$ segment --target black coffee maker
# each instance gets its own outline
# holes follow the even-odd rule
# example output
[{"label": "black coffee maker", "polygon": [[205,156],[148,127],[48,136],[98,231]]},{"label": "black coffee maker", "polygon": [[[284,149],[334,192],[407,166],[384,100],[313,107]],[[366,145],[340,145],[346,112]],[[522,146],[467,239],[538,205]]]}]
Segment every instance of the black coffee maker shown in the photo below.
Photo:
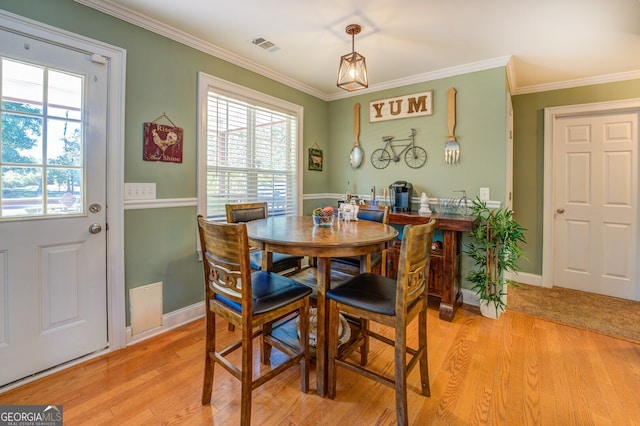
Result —
[{"label": "black coffee maker", "polygon": [[413,188],[412,184],[405,181],[397,181],[389,185],[389,193],[391,210],[394,212],[411,212],[411,199]]}]

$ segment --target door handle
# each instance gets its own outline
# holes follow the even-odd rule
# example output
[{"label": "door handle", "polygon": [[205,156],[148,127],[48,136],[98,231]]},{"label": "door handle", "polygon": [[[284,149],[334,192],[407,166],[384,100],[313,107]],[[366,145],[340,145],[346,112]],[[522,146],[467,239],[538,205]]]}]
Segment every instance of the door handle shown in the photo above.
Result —
[{"label": "door handle", "polygon": [[89,226],[89,232],[92,234],[96,234],[100,233],[102,229],[101,225],[97,223],[94,223]]},{"label": "door handle", "polygon": [[563,209],[565,208],[559,208],[555,211],[559,214],[563,214],[565,210]]}]

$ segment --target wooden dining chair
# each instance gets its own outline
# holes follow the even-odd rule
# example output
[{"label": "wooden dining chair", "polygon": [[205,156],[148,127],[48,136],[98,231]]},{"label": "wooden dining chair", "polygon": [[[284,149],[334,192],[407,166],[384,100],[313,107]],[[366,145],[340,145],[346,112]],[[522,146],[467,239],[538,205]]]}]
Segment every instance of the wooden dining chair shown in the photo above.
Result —
[{"label": "wooden dining chair", "polygon": [[[225,205],[226,213],[226,219],[228,223],[235,223],[246,222],[266,218],[268,214],[267,202],[253,202],[251,203],[237,203]],[[273,253],[273,272],[279,273],[290,270],[297,271],[301,270],[303,256],[290,255],[279,253]],[[254,271],[261,269],[262,261],[262,251],[258,249],[252,249],[250,255],[251,267]]]},{"label": "wooden dining chair", "polygon": [[[389,206],[383,206],[379,205],[375,206],[369,205],[360,205],[358,211],[357,216],[358,220],[368,220],[382,223],[388,226],[389,222]],[[349,257],[336,257],[331,259],[332,263],[332,269],[349,274],[354,275],[358,274],[360,271],[360,256],[351,256]],[[382,256],[380,252],[371,254],[371,272],[380,274],[381,269]]]},{"label": "wooden dining chair", "polygon": [[[333,399],[336,394],[336,372],[337,366],[343,367],[395,389],[397,421],[398,425],[406,425],[408,421],[407,398],[407,376],[416,365],[420,364],[421,394],[430,397],[427,350],[427,292],[431,244],[436,221],[432,220],[428,223],[421,225],[406,225],[403,232],[397,280],[370,273],[359,274],[338,287],[327,292],[326,296],[329,302],[328,357],[328,396]],[[367,336],[395,348],[395,373],[393,378],[355,362],[350,357],[356,346],[340,351],[338,349],[338,322],[340,312],[365,319],[367,326],[361,331]],[[407,328],[416,317],[418,318],[418,348],[412,348],[407,345]],[[371,330],[368,326],[371,321],[390,327],[395,330],[395,338],[391,339]],[[406,355],[410,356],[408,364]]]},{"label": "wooden dining chair", "polygon": [[[389,214],[390,210],[389,206],[385,206],[379,205],[375,206],[369,205],[360,205],[358,211],[357,216],[358,220],[368,220],[381,223],[387,225],[389,224]],[[331,259],[331,269],[337,271],[351,275],[356,275],[360,273],[360,268],[361,258],[358,256],[349,256],[347,257],[335,257]],[[383,256],[381,252],[371,253],[371,272],[380,274],[383,260]],[[361,364],[365,366],[368,361],[369,340],[366,336],[361,347]],[[349,321],[359,321],[361,329],[367,327],[366,319],[361,318],[357,319],[348,316]]]},{"label": "wooden dining chair", "polygon": [[[241,425],[249,425],[251,416],[251,395],[253,390],[297,363],[301,363],[301,389],[306,393],[309,387],[309,342],[308,333],[310,288],[279,274],[263,271],[252,271],[250,267],[248,238],[246,224],[230,224],[211,222],[199,215],[197,219],[203,258],[205,285],[206,319],[206,350],[202,401],[203,405],[209,404],[212,397],[215,363],[222,367],[241,382]],[[299,315],[300,348],[294,348],[290,343],[285,343],[272,334],[276,321],[292,314]],[[269,364],[269,355],[273,347],[284,353],[287,359],[274,368],[267,367],[254,378],[253,341],[259,335],[262,341],[262,364]],[[222,317],[241,330],[241,339],[223,349],[216,349],[216,317]],[[242,350],[240,369],[226,357],[238,349]]]}]

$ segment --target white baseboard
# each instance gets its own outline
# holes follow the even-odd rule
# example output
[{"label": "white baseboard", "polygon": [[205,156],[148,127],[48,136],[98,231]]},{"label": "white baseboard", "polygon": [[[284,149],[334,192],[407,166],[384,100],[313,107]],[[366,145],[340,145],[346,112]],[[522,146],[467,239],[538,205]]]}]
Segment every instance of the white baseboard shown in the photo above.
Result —
[{"label": "white baseboard", "polygon": [[[126,336],[127,346],[135,344],[192,321],[204,317],[205,313],[205,305],[203,301],[163,315],[161,326],[144,332],[133,337],[131,327],[127,327],[126,332]],[[542,276],[528,273],[511,273],[508,278],[520,283],[537,286],[542,286]],[[463,288],[461,290],[463,303],[474,306],[479,306],[479,299],[474,290]]]},{"label": "white baseboard", "polygon": [[543,281],[541,275],[527,273],[519,272],[517,273],[513,273],[507,274],[507,278],[508,278],[519,283],[531,285],[536,286],[543,286]]},{"label": "white baseboard", "polygon": [[[204,302],[200,302],[186,307],[163,315],[162,320],[162,325],[153,329],[148,330],[133,337],[131,327],[127,327],[125,332],[126,342],[126,346],[133,345],[205,316],[205,306]],[[28,378],[1,389],[0,393],[4,392],[64,369],[88,360],[105,354],[112,351],[108,349],[107,350],[98,352],[87,357],[82,358]],[[542,276],[525,273],[511,274],[510,279],[525,284],[542,286]],[[463,303],[474,306],[479,306],[479,299],[474,290],[463,288],[461,290]]]},{"label": "white baseboard", "polygon": [[[127,327],[126,332],[126,336],[127,346],[138,343],[159,334],[200,318],[204,317],[205,313],[205,305],[203,301],[163,315],[162,324],[161,326],[133,336],[131,327]],[[513,273],[508,275],[510,279],[520,283],[537,286],[542,286],[542,276],[528,273]],[[470,289],[461,288],[463,303],[474,306],[479,306],[479,299],[474,291]]]},{"label": "white baseboard", "polygon": [[126,338],[127,346],[135,344],[158,335],[192,321],[204,317],[205,313],[205,306],[204,302],[199,302],[195,304],[163,315],[162,321],[162,325],[144,332],[137,335],[133,336],[131,327],[126,327]]},{"label": "white baseboard", "polygon": [[479,299],[477,295],[474,290],[463,288],[461,290],[463,303],[466,304],[473,306],[479,306]]},{"label": "white baseboard", "polygon": [[[512,274],[507,274],[507,278],[519,283],[531,285],[536,286],[542,286],[542,277],[538,275],[526,273],[510,273]],[[473,306],[479,306],[480,301],[475,291],[470,289],[461,288],[463,303]],[[507,298],[508,296],[508,288],[507,290]]]}]

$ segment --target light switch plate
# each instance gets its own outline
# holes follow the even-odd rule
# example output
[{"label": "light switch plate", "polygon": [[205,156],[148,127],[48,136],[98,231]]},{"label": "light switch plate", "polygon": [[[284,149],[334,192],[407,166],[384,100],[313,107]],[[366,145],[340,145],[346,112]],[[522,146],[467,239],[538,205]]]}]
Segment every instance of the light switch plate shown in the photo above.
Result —
[{"label": "light switch plate", "polygon": [[481,201],[489,201],[490,199],[490,189],[486,187],[481,187],[479,197]]},{"label": "light switch plate", "polygon": [[125,200],[156,199],[156,183],[125,183]]}]

